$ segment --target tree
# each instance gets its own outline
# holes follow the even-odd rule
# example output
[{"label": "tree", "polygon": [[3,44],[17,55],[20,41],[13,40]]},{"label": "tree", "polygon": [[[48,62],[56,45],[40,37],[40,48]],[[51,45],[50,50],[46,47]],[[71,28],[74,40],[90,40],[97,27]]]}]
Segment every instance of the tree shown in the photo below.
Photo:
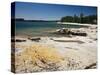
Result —
[{"label": "tree", "polygon": [[61,22],[73,22],[73,17],[71,16],[66,16],[61,18]]},{"label": "tree", "polygon": [[75,23],[79,23],[79,18],[75,13],[73,19],[74,19],[73,22]]},{"label": "tree", "polygon": [[92,15],[84,16],[84,14],[82,12],[79,17],[75,14],[73,15],[75,16],[66,16],[61,18],[61,22],[69,22],[80,23],[84,23],[93,24],[97,24],[97,15]]},{"label": "tree", "polygon": [[80,15],[80,23],[83,23],[83,19],[84,15],[82,12]]}]

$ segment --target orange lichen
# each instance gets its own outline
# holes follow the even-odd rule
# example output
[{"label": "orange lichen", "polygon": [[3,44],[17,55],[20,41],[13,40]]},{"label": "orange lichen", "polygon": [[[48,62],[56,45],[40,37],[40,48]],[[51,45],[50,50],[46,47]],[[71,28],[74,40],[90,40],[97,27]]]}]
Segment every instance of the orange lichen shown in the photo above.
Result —
[{"label": "orange lichen", "polygon": [[[47,46],[35,44],[36,45],[32,45],[27,47],[25,46],[27,48],[23,48],[26,49],[21,52],[17,53],[15,57],[16,62],[15,66],[17,70],[18,69],[20,68],[20,69],[24,67],[24,69],[26,65],[27,67],[25,68],[32,67],[33,68],[37,66],[40,68],[43,68],[52,67],[52,68],[56,66],[56,63],[57,64],[62,61],[62,56],[57,52],[55,48],[52,48]],[[55,66],[51,66],[53,63]]]}]

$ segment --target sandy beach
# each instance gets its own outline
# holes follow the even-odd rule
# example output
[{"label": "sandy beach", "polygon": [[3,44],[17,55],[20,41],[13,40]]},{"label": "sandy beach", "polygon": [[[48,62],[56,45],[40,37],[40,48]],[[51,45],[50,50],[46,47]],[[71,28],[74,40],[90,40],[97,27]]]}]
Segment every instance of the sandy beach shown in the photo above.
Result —
[{"label": "sandy beach", "polygon": [[68,24],[73,25],[77,25],[90,27],[97,27],[97,25],[95,24],[85,24],[77,23],[65,22],[56,22],[59,24],[67,25]]},{"label": "sandy beach", "polygon": [[63,37],[34,37],[37,38],[41,38],[37,40],[39,41],[30,40],[29,38],[25,37],[24,38],[20,36],[16,36],[15,40],[16,39],[23,39],[27,41],[19,42],[15,42],[15,48],[16,46],[15,53],[15,65],[16,71],[14,71],[18,73],[31,72],[36,72],[51,71],[70,70],[87,69],[93,69],[97,67],[97,29],[92,27],[89,28],[81,28],[78,30],[82,30],[86,32],[87,34],[87,36],[79,36]]}]

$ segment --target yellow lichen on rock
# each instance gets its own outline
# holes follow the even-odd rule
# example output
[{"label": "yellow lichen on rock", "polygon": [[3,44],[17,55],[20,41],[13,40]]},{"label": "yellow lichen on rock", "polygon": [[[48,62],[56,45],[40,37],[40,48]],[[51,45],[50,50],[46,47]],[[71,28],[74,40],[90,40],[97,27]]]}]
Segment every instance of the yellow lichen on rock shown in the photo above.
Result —
[{"label": "yellow lichen on rock", "polygon": [[[16,63],[15,64],[16,72],[17,72],[21,71],[22,73],[21,69],[22,70],[25,72],[27,71],[28,73],[28,71],[30,72],[33,71],[31,72],[36,71],[46,70],[50,69],[48,70],[53,69],[51,70],[55,69],[54,70],[58,69],[56,68],[60,66],[57,65],[62,61],[63,56],[62,58],[61,54],[58,53],[55,48],[52,48],[47,46],[36,44],[34,45],[29,46],[23,49],[26,49],[24,50],[23,51],[16,54],[15,59]],[[35,69],[38,68],[37,70]]]}]

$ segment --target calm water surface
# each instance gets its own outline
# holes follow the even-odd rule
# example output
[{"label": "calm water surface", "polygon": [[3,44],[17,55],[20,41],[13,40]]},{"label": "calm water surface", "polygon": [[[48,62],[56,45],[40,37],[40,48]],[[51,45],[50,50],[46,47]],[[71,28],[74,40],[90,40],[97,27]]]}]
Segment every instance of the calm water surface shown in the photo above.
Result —
[{"label": "calm water surface", "polygon": [[69,25],[65,25],[57,24],[57,22],[28,22],[20,21],[16,21],[16,35],[19,36],[58,36],[56,34],[52,34],[51,32],[61,28],[79,28],[83,26]]}]

